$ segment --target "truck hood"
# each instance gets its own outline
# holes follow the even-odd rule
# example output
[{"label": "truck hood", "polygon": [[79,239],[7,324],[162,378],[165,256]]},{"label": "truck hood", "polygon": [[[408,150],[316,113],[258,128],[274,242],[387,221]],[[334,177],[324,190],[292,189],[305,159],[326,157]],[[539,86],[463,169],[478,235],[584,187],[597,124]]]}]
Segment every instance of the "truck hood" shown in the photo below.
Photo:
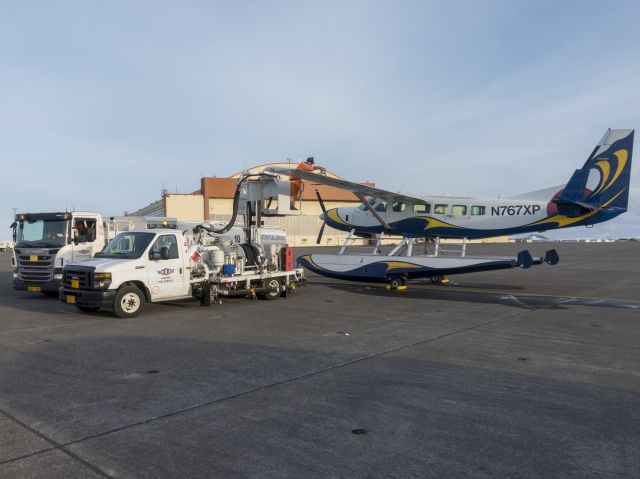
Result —
[{"label": "truck hood", "polygon": [[96,272],[105,272],[120,271],[132,269],[136,266],[144,265],[145,263],[142,258],[134,259],[130,259],[122,258],[124,259],[106,258],[92,258],[78,263],[66,265],[70,267],[76,265],[86,267],[86,266],[95,267]]}]

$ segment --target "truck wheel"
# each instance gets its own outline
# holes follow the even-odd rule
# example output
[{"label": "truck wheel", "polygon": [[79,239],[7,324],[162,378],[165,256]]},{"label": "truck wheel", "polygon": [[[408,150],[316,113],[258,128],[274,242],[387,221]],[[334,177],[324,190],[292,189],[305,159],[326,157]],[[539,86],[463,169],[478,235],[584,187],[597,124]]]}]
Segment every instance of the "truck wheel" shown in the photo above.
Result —
[{"label": "truck wheel", "polygon": [[264,281],[263,285],[265,292],[260,295],[263,298],[269,300],[274,300],[281,296],[280,281],[276,278],[271,278]]},{"label": "truck wheel", "polygon": [[101,308],[99,307],[94,307],[82,306],[76,305],[77,309],[81,311],[87,313],[91,313],[96,312]]},{"label": "truck wheel", "polygon": [[202,295],[200,298],[200,302],[201,306],[211,306],[213,298],[212,295],[212,289],[210,283],[206,283],[202,285]]},{"label": "truck wheel", "polygon": [[145,304],[145,296],[136,286],[126,286],[119,289],[114,300],[114,313],[121,318],[133,318],[143,311]]}]

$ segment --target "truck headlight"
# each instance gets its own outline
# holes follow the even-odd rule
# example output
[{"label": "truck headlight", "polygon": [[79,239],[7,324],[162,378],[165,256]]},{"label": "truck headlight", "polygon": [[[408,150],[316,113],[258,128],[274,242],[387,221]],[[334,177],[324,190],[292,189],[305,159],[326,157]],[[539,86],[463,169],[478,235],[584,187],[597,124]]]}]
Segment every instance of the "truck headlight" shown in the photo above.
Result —
[{"label": "truck headlight", "polygon": [[101,272],[99,273],[94,273],[94,287],[100,289],[107,289],[111,283],[112,279],[111,273],[105,272]]},{"label": "truck headlight", "polygon": [[54,274],[53,276],[54,280],[59,280],[61,281],[63,277],[64,276],[60,273],[61,274]]},{"label": "truck headlight", "polygon": [[18,279],[20,278],[18,273],[14,272],[13,275],[13,279]]}]

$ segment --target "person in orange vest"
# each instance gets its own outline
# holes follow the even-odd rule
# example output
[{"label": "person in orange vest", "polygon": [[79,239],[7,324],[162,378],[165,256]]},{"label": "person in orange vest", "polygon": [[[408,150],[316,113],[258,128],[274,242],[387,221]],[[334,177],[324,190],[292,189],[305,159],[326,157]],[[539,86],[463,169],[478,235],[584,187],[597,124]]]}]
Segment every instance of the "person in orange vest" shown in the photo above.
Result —
[{"label": "person in orange vest", "polygon": [[[292,178],[290,184],[290,210],[298,210],[295,206],[296,199],[298,200],[301,193],[302,180],[298,178]],[[308,157],[305,162],[298,163],[297,169],[305,171],[313,171],[318,170],[324,173],[326,172],[326,169],[320,166],[315,166],[314,157]]]}]

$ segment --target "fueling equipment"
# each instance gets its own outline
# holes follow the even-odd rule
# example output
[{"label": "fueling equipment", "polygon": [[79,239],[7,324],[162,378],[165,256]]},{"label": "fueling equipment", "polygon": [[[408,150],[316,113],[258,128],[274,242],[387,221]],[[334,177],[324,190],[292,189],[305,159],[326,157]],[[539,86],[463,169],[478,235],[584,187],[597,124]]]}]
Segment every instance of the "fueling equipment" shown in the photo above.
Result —
[{"label": "fueling equipment", "polygon": [[[124,232],[112,239],[96,257],[83,263],[66,265],[63,271],[63,285],[59,290],[59,299],[84,311],[94,311],[101,308],[112,309],[119,317],[134,317],[142,311],[146,302],[155,302],[197,297],[203,305],[210,305],[223,296],[241,295],[274,300],[291,292],[307,282],[303,268],[292,268],[292,250],[286,245],[286,233],[278,228],[263,226],[262,214],[287,214],[289,210],[289,182],[280,180],[274,173],[244,174],[239,180],[234,198],[234,211],[230,222],[225,225],[197,224],[191,232],[178,229],[172,231],[154,230]],[[241,210],[244,217],[244,225],[240,227],[234,224]]]}]

